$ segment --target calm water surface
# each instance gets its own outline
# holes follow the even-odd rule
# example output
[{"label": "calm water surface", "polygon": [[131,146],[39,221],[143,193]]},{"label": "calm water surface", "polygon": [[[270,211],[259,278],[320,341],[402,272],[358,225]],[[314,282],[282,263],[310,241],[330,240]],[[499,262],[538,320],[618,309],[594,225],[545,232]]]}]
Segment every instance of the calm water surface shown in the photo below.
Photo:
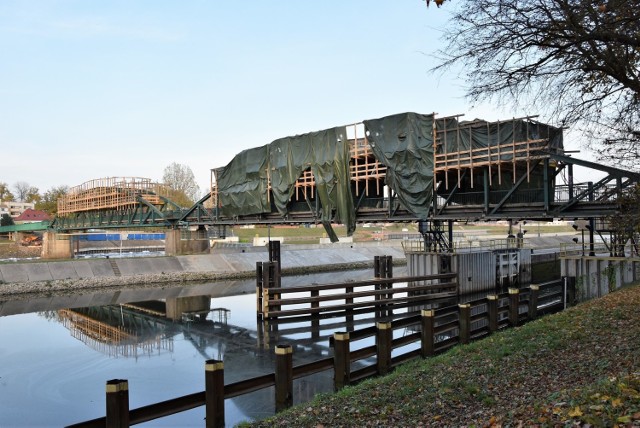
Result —
[{"label": "calm water surface", "polygon": [[[329,355],[327,336],[337,330],[334,326],[322,328],[322,325],[334,324],[336,320],[323,320],[319,331],[304,330],[305,325],[292,325],[303,329],[291,335],[281,330],[277,335],[265,333],[255,318],[255,281],[236,281],[160,288],[136,289],[53,297],[0,301],[0,426],[61,426],[105,416],[105,381],[118,378],[129,380],[130,409],[204,390],[204,362],[208,359],[220,359],[225,361],[225,384],[273,372],[274,368],[273,346],[279,343],[294,344],[294,366]],[[273,390],[271,388],[225,401],[226,420],[228,427],[243,421],[262,418],[273,414],[274,406]],[[328,372],[294,381],[294,395],[297,402],[309,400],[317,393],[332,390],[332,372]],[[372,271],[358,271],[283,278],[283,286],[306,285],[313,283],[331,283],[372,277]],[[204,426],[204,406],[187,412],[149,422],[143,426]],[[206,310],[206,320],[194,321],[181,315],[194,309]],[[228,311],[209,311],[222,307]],[[396,276],[405,275],[399,268]]]}]

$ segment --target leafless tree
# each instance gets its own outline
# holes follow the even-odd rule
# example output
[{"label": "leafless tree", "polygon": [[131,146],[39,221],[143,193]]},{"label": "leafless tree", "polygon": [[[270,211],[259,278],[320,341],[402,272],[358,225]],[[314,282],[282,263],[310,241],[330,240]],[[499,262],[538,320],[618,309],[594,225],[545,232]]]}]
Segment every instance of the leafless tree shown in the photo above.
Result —
[{"label": "leafless tree", "polygon": [[459,0],[446,3],[454,12],[443,37],[448,43],[438,54],[441,62],[434,70],[444,72],[459,69],[467,85],[467,95],[474,101],[491,100],[547,115],[552,123],[563,126],[575,126],[584,132],[590,145],[602,154],[623,166],[636,167],[640,164],[640,0]]},{"label": "leafless tree", "polygon": [[178,204],[184,206],[189,206],[199,199],[200,187],[196,184],[194,175],[190,167],[185,165],[179,164],[174,162],[166,167],[163,174],[163,182],[174,191],[168,197]]},{"label": "leafless tree", "polygon": [[13,186],[13,190],[14,190],[17,201],[22,202],[26,202],[28,197],[32,190],[32,186],[28,183],[23,181],[17,181]]}]

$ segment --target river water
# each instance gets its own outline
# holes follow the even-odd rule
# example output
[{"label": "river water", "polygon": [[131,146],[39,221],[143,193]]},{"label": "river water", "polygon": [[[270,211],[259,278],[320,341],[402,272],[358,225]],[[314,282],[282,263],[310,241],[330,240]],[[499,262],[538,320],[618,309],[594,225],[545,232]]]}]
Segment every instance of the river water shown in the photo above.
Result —
[{"label": "river water", "polygon": [[[274,333],[265,332],[262,323],[256,320],[255,281],[249,280],[183,286],[179,284],[155,288],[143,288],[85,293],[54,297],[17,298],[0,301],[0,427],[62,426],[105,416],[105,381],[116,378],[129,380],[130,409],[204,390],[204,364],[207,359],[225,360],[225,384],[273,372],[275,362],[273,347],[280,343],[294,344],[294,366],[330,355],[327,337],[336,331],[335,320],[323,320],[318,331],[301,325],[290,335],[284,330]],[[264,390],[227,400],[225,406],[227,426],[272,415],[274,410],[273,387]],[[332,371],[294,381],[294,402],[306,401],[318,393],[332,391]],[[373,277],[371,270],[283,278],[283,286],[332,283]],[[187,412],[149,422],[142,426],[204,426],[204,406]],[[396,276],[406,275],[403,269],[396,269]],[[196,312],[203,313],[198,320]]]}]

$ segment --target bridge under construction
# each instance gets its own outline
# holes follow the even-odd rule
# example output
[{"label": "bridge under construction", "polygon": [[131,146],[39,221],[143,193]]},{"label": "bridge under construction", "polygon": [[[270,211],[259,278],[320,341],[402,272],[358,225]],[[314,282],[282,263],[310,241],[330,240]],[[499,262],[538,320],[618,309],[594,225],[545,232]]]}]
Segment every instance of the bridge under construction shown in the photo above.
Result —
[{"label": "bridge under construction", "polygon": [[[211,169],[211,191],[191,207],[181,207],[172,201],[170,188],[143,178],[111,178],[94,180],[73,188],[58,203],[58,215],[50,227],[60,232],[81,231],[93,228],[119,228],[151,226],[175,229],[197,228],[223,234],[227,226],[247,224],[322,224],[333,241],[338,240],[331,224],[345,224],[349,233],[361,222],[420,222],[420,230],[435,251],[448,250],[453,221],[588,219],[591,232],[608,232],[606,217],[619,212],[619,198],[625,190],[640,181],[640,174],[575,158],[564,150],[562,129],[539,122],[532,116],[493,122],[478,120],[464,121],[462,115],[439,117],[435,114],[403,113],[279,139],[269,144],[240,152],[225,167]],[[599,181],[579,183],[574,180],[574,167],[586,168],[599,177]]]}]

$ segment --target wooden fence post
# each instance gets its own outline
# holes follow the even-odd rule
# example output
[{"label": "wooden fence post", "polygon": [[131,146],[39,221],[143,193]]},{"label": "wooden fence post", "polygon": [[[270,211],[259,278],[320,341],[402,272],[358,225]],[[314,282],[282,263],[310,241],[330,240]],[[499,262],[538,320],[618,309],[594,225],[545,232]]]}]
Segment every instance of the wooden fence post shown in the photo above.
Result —
[{"label": "wooden fence post", "polygon": [[487,305],[488,321],[488,325],[490,333],[496,332],[498,329],[498,305],[499,299],[497,295],[487,295]]},{"label": "wooden fence post", "polygon": [[470,318],[471,308],[470,304],[459,304],[459,342],[462,344],[468,344],[470,340]]},{"label": "wooden fence post", "polygon": [[530,290],[528,306],[528,316],[530,320],[537,318],[537,308],[538,304],[539,286],[537,285],[531,285]]},{"label": "wooden fence post", "polygon": [[[384,256],[383,260],[384,266],[385,278],[393,278],[393,260],[392,256]],[[388,308],[384,316],[393,316],[393,306],[388,304]],[[393,289],[393,283],[389,283],[385,285],[385,289]],[[387,300],[393,298],[393,293],[384,295]]]},{"label": "wooden fence post", "polygon": [[391,322],[379,322],[375,324],[377,328],[376,337],[377,365],[378,374],[383,375],[387,374],[391,368],[392,337],[393,333]]},{"label": "wooden fence post", "polygon": [[217,360],[207,360],[205,363],[205,409],[206,428],[224,428],[225,424],[225,413],[224,404],[225,400],[224,391],[224,365],[223,361]]},{"label": "wooden fence post", "polygon": [[[377,279],[382,278],[383,273],[382,271],[381,256],[374,256],[374,277]],[[376,294],[374,298],[375,302],[375,318],[377,319],[383,316],[380,305],[379,305],[378,301],[382,299],[382,295]],[[379,283],[374,286],[374,291],[378,291],[382,289],[382,287]]]},{"label": "wooden fence post", "polygon": [[106,427],[111,428],[116,428],[129,427],[129,404],[128,381],[120,379],[114,379],[106,382]]},{"label": "wooden fence post", "polygon": [[[349,307],[346,311],[346,322],[349,323],[353,323],[354,319],[353,312],[353,308]],[[347,286],[345,290],[347,294],[347,295],[351,295],[354,291],[354,287],[350,286]],[[346,297],[345,300],[345,304],[352,304],[354,301],[353,297]]]},{"label": "wooden fence post", "polygon": [[385,278],[393,278],[393,256],[384,256],[384,266]]},{"label": "wooden fence post", "polygon": [[276,397],[276,413],[292,406],[293,402],[293,377],[292,354],[293,350],[291,345],[277,345],[275,349],[276,359],[275,385]]},{"label": "wooden fence post", "polygon": [[348,332],[336,332],[334,335],[334,389],[337,391],[350,384],[350,336]]},{"label": "wooden fence post", "polygon": [[519,317],[519,289],[515,288],[509,288],[508,292],[509,294],[509,320],[512,327],[516,327],[518,325]]},{"label": "wooden fence post", "polygon": [[423,358],[434,355],[434,315],[435,311],[431,310],[421,310],[421,354]]}]

